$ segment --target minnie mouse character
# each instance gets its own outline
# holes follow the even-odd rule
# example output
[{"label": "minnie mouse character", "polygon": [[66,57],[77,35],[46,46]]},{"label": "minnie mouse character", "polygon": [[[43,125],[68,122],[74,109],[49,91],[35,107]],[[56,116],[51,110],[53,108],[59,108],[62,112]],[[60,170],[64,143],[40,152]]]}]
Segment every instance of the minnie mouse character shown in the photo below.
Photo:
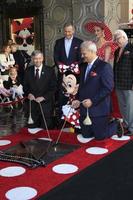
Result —
[{"label": "minnie mouse character", "polygon": [[62,106],[62,110],[63,114],[62,119],[66,120],[68,122],[74,126],[76,128],[80,128],[79,122],[79,118],[80,114],[79,115],[79,110],[76,110],[73,108],[71,106],[72,101],[74,100],[78,91],[79,85],[79,74],[76,74],[71,71],[66,71],[63,75],[63,82],[62,80],[63,91],[65,95],[69,96],[69,99],[66,105]]}]

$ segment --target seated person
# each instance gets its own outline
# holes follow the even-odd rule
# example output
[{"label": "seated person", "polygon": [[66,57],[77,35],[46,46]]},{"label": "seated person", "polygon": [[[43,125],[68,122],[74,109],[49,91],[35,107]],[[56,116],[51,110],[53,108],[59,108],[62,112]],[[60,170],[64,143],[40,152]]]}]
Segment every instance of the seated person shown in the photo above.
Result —
[{"label": "seated person", "polygon": [[15,100],[17,98],[23,98],[23,88],[21,84],[20,83],[18,76],[17,69],[14,67],[12,67],[9,71],[9,76],[8,81],[4,81],[3,83],[5,88],[9,90],[10,90],[12,100]]},{"label": "seated person", "polygon": [[0,67],[1,75],[3,80],[7,81],[9,76],[9,72],[10,68],[12,68],[15,63],[15,61],[13,55],[11,53],[11,49],[9,45],[4,45],[2,49],[2,52],[0,54]]},{"label": "seated person", "polygon": [[9,100],[7,98],[11,95],[10,92],[11,91],[5,88],[4,89],[3,80],[0,76],[0,102],[4,102],[5,100]]}]

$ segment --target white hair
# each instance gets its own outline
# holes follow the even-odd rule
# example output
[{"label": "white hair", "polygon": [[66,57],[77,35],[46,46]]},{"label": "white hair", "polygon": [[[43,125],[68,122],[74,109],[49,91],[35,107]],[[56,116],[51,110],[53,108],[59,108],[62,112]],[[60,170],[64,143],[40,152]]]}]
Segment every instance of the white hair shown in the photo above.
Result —
[{"label": "white hair", "polygon": [[97,52],[97,48],[95,43],[91,41],[84,41],[81,45],[81,47],[80,45],[81,50],[85,50],[95,52]]},{"label": "white hair", "polygon": [[124,37],[127,42],[128,39],[127,34],[122,30],[119,29],[115,31],[114,36],[114,40],[116,40],[121,37]]}]

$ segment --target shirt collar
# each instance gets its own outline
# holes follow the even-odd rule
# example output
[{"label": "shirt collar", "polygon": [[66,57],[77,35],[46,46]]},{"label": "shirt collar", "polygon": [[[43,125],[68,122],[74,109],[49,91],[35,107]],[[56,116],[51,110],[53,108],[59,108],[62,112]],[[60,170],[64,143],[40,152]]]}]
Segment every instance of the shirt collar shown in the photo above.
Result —
[{"label": "shirt collar", "polygon": [[43,64],[42,66],[42,63],[40,67],[36,67],[35,65],[35,72],[37,68],[38,70],[39,68],[39,72],[42,71]]},{"label": "shirt collar", "polygon": [[122,47],[118,47],[123,50],[127,45],[128,44],[128,40]]},{"label": "shirt collar", "polygon": [[73,40],[73,36],[69,39],[65,37],[65,41],[72,41]]},{"label": "shirt collar", "polygon": [[128,41],[124,44],[123,49],[127,46],[128,42]]},{"label": "shirt collar", "polygon": [[97,55],[96,58],[90,63],[87,64],[92,66],[98,57]]}]

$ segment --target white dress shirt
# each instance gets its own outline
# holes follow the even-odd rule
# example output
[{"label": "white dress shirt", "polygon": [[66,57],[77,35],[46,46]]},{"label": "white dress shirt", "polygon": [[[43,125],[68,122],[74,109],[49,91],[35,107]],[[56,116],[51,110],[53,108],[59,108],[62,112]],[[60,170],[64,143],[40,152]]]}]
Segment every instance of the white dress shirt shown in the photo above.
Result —
[{"label": "white dress shirt", "polygon": [[71,46],[73,38],[73,37],[69,39],[65,38],[65,49],[67,58],[68,58]]}]

